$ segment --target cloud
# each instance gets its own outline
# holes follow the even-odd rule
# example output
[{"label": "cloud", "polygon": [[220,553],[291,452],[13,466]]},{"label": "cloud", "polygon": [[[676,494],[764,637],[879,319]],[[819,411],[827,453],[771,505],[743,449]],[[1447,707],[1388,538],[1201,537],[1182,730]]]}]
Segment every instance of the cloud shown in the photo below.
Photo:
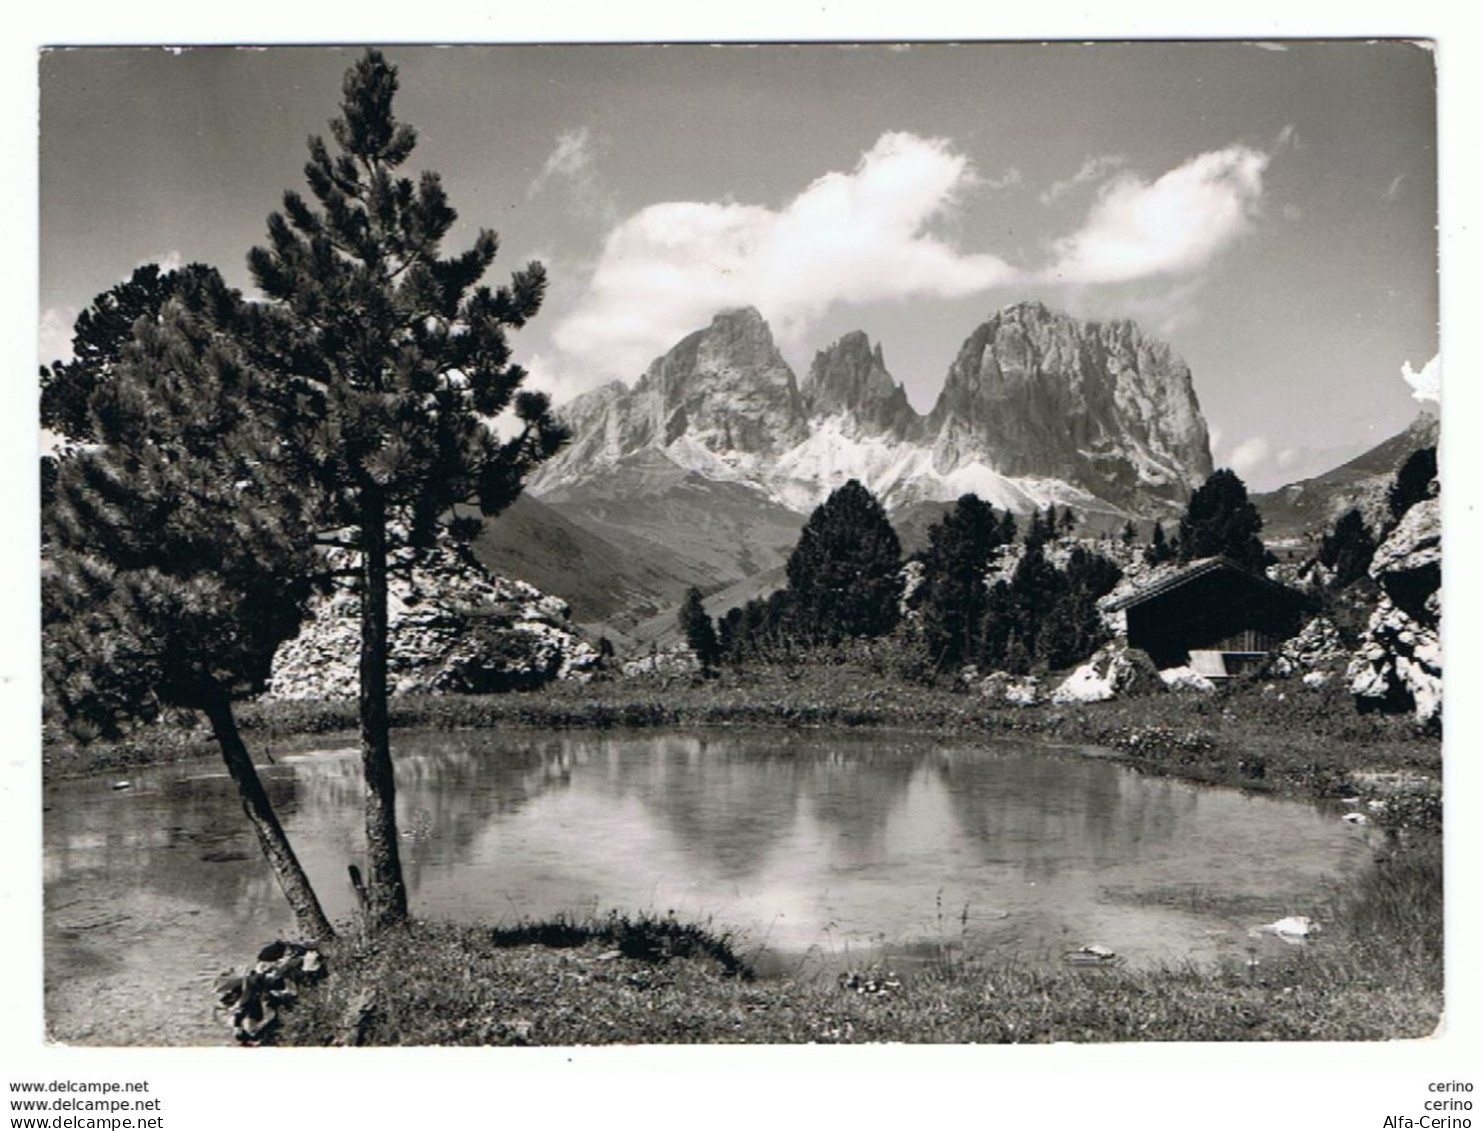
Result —
[{"label": "cloud", "polygon": [[1258,470],[1270,460],[1272,454],[1269,442],[1263,437],[1252,437],[1243,441],[1230,452],[1225,461],[1230,468],[1243,478],[1249,477],[1251,473]]},{"label": "cloud", "polygon": [[185,265],[182,253],[178,250],[173,250],[151,261],[158,264],[162,272],[169,273],[178,271]]},{"label": "cloud", "polygon": [[74,306],[58,306],[45,309],[40,316],[38,332],[39,363],[49,365],[56,361],[69,361],[73,358],[72,339],[76,320],[81,310]]},{"label": "cloud", "polygon": [[1221,437],[1217,429],[1211,429],[1211,448],[1216,458],[1216,465],[1228,467],[1236,472],[1252,491],[1268,491],[1329,470],[1344,463],[1365,449],[1366,443],[1342,445],[1331,447],[1289,446],[1278,449],[1264,436],[1248,437],[1226,453],[1221,454]]},{"label": "cloud", "polygon": [[1064,196],[1080,186],[1101,180],[1127,163],[1127,157],[1119,154],[1090,156],[1071,177],[1054,182],[1040,195],[1039,200],[1044,206],[1051,206]]},{"label": "cloud", "polygon": [[1407,178],[1408,174],[1403,172],[1394,177],[1381,195],[1385,201],[1394,201],[1399,197],[1403,184]]},{"label": "cloud", "polygon": [[561,132],[554,148],[527,189],[527,198],[533,199],[553,183],[563,184],[569,194],[573,209],[578,215],[610,225],[618,220],[616,207],[596,168],[595,158],[590,130],[584,126],[577,129]]},{"label": "cloud", "polygon": [[1240,144],[1197,156],[1150,183],[1128,173],[1105,185],[1081,229],[1054,244],[1056,260],[1043,276],[1046,282],[1113,283],[1159,275],[1188,274],[1205,265],[1247,231],[1259,208],[1269,155]]},{"label": "cloud", "polygon": [[1003,175],[997,178],[979,178],[979,182],[986,188],[996,191],[1019,185],[1023,179],[1021,171],[1016,167],[1010,167]]},{"label": "cloud", "polygon": [[571,314],[557,325],[552,340],[588,385],[596,377],[631,378],[687,332],[707,323],[719,309],[756,305],[784,341],[795,341],[834,304],[871,302],[921,296],[949,298],[972,294],[1013,280],[1020,273],[993,254],[965,254],[925,230],[931,222],[946,214],[965,191],[980,183],[970,162],[945,140],[888,132],[848,171],[822,175],[781,208],[725,202],[670,202],[651,205],[621,222],[608,234],[586,291]]},{"label": "cloud", "polygon": [[1418,373],[1413,370],[1408,360],[1403,363],[1401,373],[1402,377],[1411,388],[1414,399],[1423,403],[1439,404],[1441,391],[1440,359],[1438,354],[1431,358]]},{"label": "cloud", "polygon": [[1136,290],[1116,296],[1113,301],[1120,317],[1128,317],[1138,322],[1146,330],[1161,338],[1170,338],[1179,330],[1198,321],[1202,312],[1197,300],[1205,288],[1205,279],[1195,276],[1166,285]]}]

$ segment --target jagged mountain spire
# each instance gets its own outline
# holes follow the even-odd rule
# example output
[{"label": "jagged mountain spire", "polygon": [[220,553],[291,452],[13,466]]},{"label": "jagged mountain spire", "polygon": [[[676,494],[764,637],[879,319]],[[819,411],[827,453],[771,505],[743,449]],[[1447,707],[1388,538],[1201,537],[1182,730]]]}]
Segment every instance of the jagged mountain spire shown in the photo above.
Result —
[{"label": "jagged mountain spire", "polygon": [[801,390],[811,418],[844,416],[852,426],[851,432],[873,435],[888,434],[902,440],[919,432],[921,420],[910,404],[904,389],[891,375],[885,365],[883,346],[878,342],[871,346],[868,336],[862,331],[852,331],[816,354]]}]

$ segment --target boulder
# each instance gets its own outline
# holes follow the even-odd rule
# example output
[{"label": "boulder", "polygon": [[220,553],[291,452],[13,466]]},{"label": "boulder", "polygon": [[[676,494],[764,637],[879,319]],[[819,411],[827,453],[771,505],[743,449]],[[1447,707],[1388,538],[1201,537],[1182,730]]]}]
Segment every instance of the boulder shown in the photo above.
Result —
[{"label": "boulder", "polygon": [[1441,646],[1438,629],[1419,624],[1385,596],[1376,609],[1346,673],[1351,693],[1359,699],[1361,705],[1392,711],[1412,710],[1420,721],[1429,721],[1439,716],[1442,702]]},{"label": "boulder", "polygon": [[291,1005],[298,999],[300,987],[317,981],[325,975],[325,961],[314,943],[286,942],[279,940],[261,949],[255,964],[244,970],[225,973],[216,980],[214,989],[218,1000],[218,1014],[227,1019],[237,1040],[245,1044],[256,1044],[268,1037],[277,1026],[281,1010]]},{"label": "boulder", "polygon": [[1212,693],[1217,689],[1212,681],[1189,666],[1161,669],[1158,674],[1165,687],[1169,690],[1183,692]]},{"label": "boulder", "polygon": [[653,677],[657,678],[686,677],[700,674],[702,665],[693,650],[687,646],[680,646],[673,649],[653,652],[623,662],[620,673],[627,678]]},{"label": "boulder", "polygon": [[1058,704],[1102,701],[1118,697],[1160,693],[1166,689],[1157,669],[1146,653],[1117,642],[1105,646],[1069,675],[1052,694],[1052,701]]},{"label": "boulder", "polygon": [[1346,672],[1350,690],[1362,706],[1394,711],[1411,710],[1424,723],[1439,718],[1442,702],[1442,657],[1440,637],[1441,593],[1440,498],[1432,496],[1413,505],[1375,553],[1369,572],[1381,589],[1381,596]]},{"label": "boulder", "polygon": [[[587,679],[599,664],[598,651],[570,626],[567,603],[523,582],[492,575],[460,544],[446,538],[426,550],[398,549],[391,557],[388,582],[388,687],[393,695],[431,692],[480,693],[538,686],[552,679]],[[358,694],[359,598],[347,581],[324,596],[314,598],[298,636],[280,646],[274,657],[265,698],[280,700],[352,698]],[[347,551],[333,551],[331,565],[343,569],[354,565],[355,557]]]},{"label": "boulder", "polygon": [[980,693],[992,703],[1013,706],[1033,706],[1043,702],[1043,684],[1039,678],[1031,675],[1015,675],[1001,670],[984,677],[980,685]]},{"label": "boulder", "polygon": [[1273,654],[1270,668],[1274,674],[1286,677],[1307,673],[1324,672],[1340,669],[1349,661],[1349,653],[1336,626],[1327,617],[1316,617],[1307,623],[1297,635],[1282,643]]}]

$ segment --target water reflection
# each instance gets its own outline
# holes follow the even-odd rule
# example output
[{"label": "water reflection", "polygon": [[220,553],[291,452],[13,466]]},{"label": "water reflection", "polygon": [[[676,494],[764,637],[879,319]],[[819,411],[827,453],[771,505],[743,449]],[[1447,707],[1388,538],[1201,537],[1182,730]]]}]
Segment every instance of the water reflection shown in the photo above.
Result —
[{"label": "water reflection", "polygon": [[[1020,744],[964,744],[870,734],[584,734],[514,737],[484,733],[397,736],[395,750],[404,865],[416,914],[494,921],[611,909],[674,911],[739,929],[775,956],[844,955],[877,947],[905,951],[942,943],[1031,957],[1098,940],[1140,960],[1209,956],[1243,946],[1239,923],[1137,902],[1126,893],[1196,887],[1209,894],[1266,898],[1273,916],[1303,909],[1325,878],[1357,865],[1363,850],[1349,830],[1304,806],[1136,776],[1106,761]],[[48,786],[45,822],[49,971],[98,939],[99,906],[135,896],[145,905],[205,909],[190,928],[228,948],[284,928],[288,919],[225,773],[207,763],[140,772],[129,791],[113,792],[104,778]],[[286,754],[262,772],[281,816],[332,917],[351,912],[346,866],[364,855],[359,764],[353,749]]]}]

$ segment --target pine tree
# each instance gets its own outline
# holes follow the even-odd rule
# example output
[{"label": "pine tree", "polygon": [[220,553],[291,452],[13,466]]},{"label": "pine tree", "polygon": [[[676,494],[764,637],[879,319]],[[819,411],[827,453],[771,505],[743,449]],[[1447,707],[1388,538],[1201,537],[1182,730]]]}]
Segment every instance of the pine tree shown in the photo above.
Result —
[{"label": "pine tree", "polygon": [[1264,571],[1268,553],[1259,537],[1263,523],[1259,512],[1249,500],[1245,483],[1230,469],[1217,469],[1192,495],[1179,525],[1178,558],[1185,562],[1206,557],[1223,556],[1254,572]]},{"label": "pine tree", "polygon": [[1434,446],[1414,451],[1399,469],[1387,493],[1386,499],[1393,528],[1411,506],[1429,496],[1431,483],[1438,475],[1437,450]]},{"label": "pine tree", "polygon": [[743,632],[744,610],[737,605],[728,610],[716,623],[717,647],[719,657],[732,664],[740,664],[743,659]]},{"label": "pine tree", "polygon": [[217,271],[202,264],[190,264],[176,271],[163,271],[156,263],[137,267],[128,280],[97,296],[75,321],[72,342],[73,359],[41,368],[40,419],[42,427],[70,441],[84,443],[96,440],[90,416],[91,397],[98,388],[109,382],[127,344],[132,340],[135,324],[142,319],[157,323],[167,302],[180,291],[200,289],[220,280]]},{"label": "pine tree", "polygon": [[1046,505],[1042,526],[1044,538],[1048,541],[1052,541],[1059,535],[1057,510],[1054,504],[1050,503]]},{"label": "pine tree", "polygon": [[981,632],[988,596],[986,574],[989,560],[999,543],[1001,527],[991,507],[972,493],[960,497],[952,510],[928,529],[928,546],[923,558],[924,570],[920,601],[925,641],[932,660],[939,666],[955,667],[978,658]]},{"label": "pine tree", "polygon": [[1135,544],[1137,539],[1137,529],[1136,525],[1132,520],[1128,520],[1121,533],[1121,541],[1123,545],[1129,547]]},{"label": "pine tree", "polygon": [[1010,646],[1014,638],[1015,621],[1013,595],[1008,581],[1000,580],[989,588],[980,630],[980,649],[976,660],[986,670],[1019,670],[1010,667]]},{"label": "pine tree", "polygon": [[1006,509],[1003,513],[999,525],[997,537],[998,544],[1006,546],[1011,545],[1018,539],[1018,526],[1017,521],[1012,511]]},{"label": "pine tree", "polygon": [[901,554],[899,541],[879,501],[856,479],[835,490],[810,516],[786,565],[792,622],[803,641],[811,643],[835,642],[847,637],[876,637],[890,632],[899,618]]},{"label": "pine tree", "polygon": [[1077,545],[1072,551],[1063,571],[1064,580],[1060,587],[1060,597],[1046,617],[1045,628],[1038,643],[1037,654],[1052,669],[1065,668],[1089,656],[1110,637],[1097,609],[1097,600],[1110,592],[1121,579],[1122,573],[1112,562]]},{"label": "pine tree", "polygon": [[1358,509],[1350,509],[1337,519],[1331,531],[1323,536],[1317,558],[1330,572],[1330,588],[1341,589],[1366,575],[1377,545]]},{"label": "pine tree", "polygon": [[[320,137],[310,138],[306,179],[318,208],[291,190],[268,222],[269,246],[252,249],[248,261],[253,278],[270,301],[252,335],[262,363],[274,366],[299,410],[289,439],[305,456],[325,499],[320,525],[358,558],[361,617],[360,711],[369,867],[367,921],[373,931],[397,923],[408,913],[399,857],[386,690],[388,553],[398,544],[427,545],[454,504],[476,501],[483,516],[497,513],[518,495],[525,475],[567,438],[542,394],[519,390],[526,373],[511,361],[505,330],[520,327],[540,309],[546,283],[543,267],[533,262],[496,291],[478,284],[498,252],[496,235],[481,229],[468,251],[443,259],[440,245],[457,217],[436,174],[428,171],[415,181],[397,173],[416,147],[416,131],[393,116],[397,70],[372,48],[344,76],[342,115],[330,122],[335,152]],[[511,435],[502,441],[484,422],[513,410]]]},{"label": "pine tree", "polygon": [[700,662],[703,671],[710,671],[720,657],[720,647],[714,623],[704,606],[703,598],[698,588],[690,587],[678,614],[678,625],[685,640]]},{"label": "pine tree", "polygon": [[1174,551],[1167,541],[1162,522],[1156,522],[1153,529],[1149,546],[1144,550],[1144,559],[1148,565],[1160,565],[1173,559]]},{"label": "pine tree", "polygon": [[[116,736],[133,720],[151,720],[167,707],[205,714],[264,852],[305,936],[326,940],[334,934],[268,800],[236,723],[231,703],[235,692],[260,689],[277,645],[297,631],[313,565],[312,535],[292,472],[280,458],[280,427],[260,379],[233,342],[174,301],[138,322],[133,343],[114,342],[105,380],[91,384],[84,407],[89,445],[56,462],[52,500],[44,514],[48,549],[43,570],[43,667],[49,709],[79,737]],[[236,301],[212,275],[217,293],[194,296],[230,305]]]},{"label": "pine tree", "polygon": [[1044,523],[1036,520],[1039,512],[1032,512],[1031,526],[1021,555],[1010,580],[994,587],[984,614],[982,630],[982,665],[988,669],[998,668],[1022,674],[1027,672],[1040,650],[1039,637],[1051,613],[1066,591],[1065,576],[1045,557],[1043,535]]},{"label": "pine tree", "polygon": [[1114,563],[1079,546],[1072,548],[1064,569],[1057,569],[1045,555],[1043,542],[1029,541],[1009,581],[997,583],[989,592],[982,620],[980,662],[987,668],[1025,674],[1036,661],[1056,670],[1086,658],[1108,638],[1096,604],[1123,576]]}]

